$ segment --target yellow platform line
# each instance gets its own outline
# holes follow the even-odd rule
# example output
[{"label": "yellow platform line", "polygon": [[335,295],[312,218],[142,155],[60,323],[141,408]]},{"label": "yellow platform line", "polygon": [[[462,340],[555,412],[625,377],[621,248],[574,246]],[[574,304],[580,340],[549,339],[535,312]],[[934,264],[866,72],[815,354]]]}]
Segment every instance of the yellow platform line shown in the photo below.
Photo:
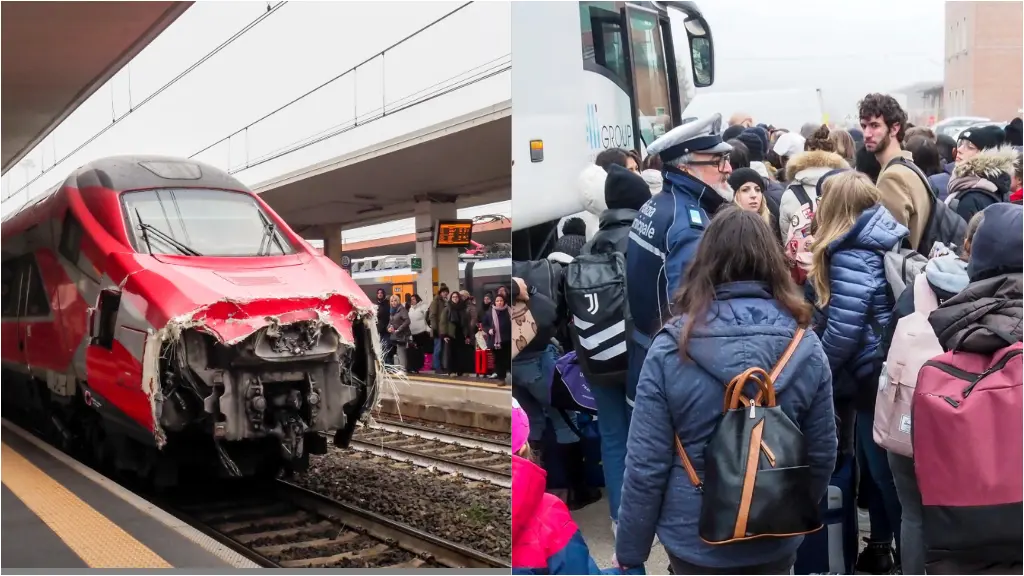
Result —
[{"label": "yellow platform line", "polygon": [[511,389],[508,385],[502,386],[496,383],[492,383],[483,381],[479,382],[452,379],[448,378],[419,375],[407,375],[407,378],[411,381],[459,386],[495,389]]},{"label": "yellow platform line", "polygon": [[169,563],[90,506],[6,444],[2,442],[2,472],[0,480],[73,551],[91,568],[173,568]]}]

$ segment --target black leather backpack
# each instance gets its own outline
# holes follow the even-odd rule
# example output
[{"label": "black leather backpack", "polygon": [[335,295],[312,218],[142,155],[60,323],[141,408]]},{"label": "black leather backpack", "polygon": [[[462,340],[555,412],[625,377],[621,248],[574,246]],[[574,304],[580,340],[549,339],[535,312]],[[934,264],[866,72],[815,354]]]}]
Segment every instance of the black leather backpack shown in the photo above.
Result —
[{"label": "black leather backpack", "polygon": [[[723,544],[761,538],[783,538],[814,532],[822,527],[819,502],[811,496],[811,470],[807,462],[802,432],[776,404],[774,384],[803,337],[804,329],[800,327],[770,375],[759,367],[749,368],[726,385],[723,415],[704,450],[705,476],[701,482],[679,439],[675,439],[676,450],[691,481],[703,494],[699,525],[699,537],[709,544]],[[741,392],[750,379],[758,385],[759,392],[752,402]]]}]

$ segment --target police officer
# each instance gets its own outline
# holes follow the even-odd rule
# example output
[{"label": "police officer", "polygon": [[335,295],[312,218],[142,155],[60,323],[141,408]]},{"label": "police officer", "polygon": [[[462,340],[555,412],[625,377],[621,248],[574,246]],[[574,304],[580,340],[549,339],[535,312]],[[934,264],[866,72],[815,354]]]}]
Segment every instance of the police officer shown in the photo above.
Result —
[{"label": "police officer", "polygon": [[658,154],[663,163],[663,192],[653,196],[641,209],[634,220],[630,231],[627,264],[627,293],[634,324],[629,344],[629,369],[626,400],[632,405],[642,365],[652,338],[670,317],[670,303],[711,217],[720,206],[732,201],[733,192],[727,181],[732,171],[728,156],[733,148],[722,140],[720,113],[710,117],[678,126],[653,142],[647,149],[648,155]]}]

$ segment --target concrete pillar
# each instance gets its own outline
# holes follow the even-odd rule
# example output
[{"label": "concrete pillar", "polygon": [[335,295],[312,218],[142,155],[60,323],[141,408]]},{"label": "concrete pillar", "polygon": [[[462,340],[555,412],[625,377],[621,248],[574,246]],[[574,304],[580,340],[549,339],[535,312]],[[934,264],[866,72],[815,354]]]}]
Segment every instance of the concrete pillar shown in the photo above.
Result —
[{"label": "concrete pillar", "polygon": [[457,214],[456,206],[452,203],[439,204],[426,201],[416,203],[415,218],[416,242],[416,255],[422,260],[422,269],[417,276],[416,291],[425,300],[432,298],[436,292],[435,288],[441,283],[445,283],[451,290],[457,290],[459,285],[458,248],[434,248],[434,232],[438,219],[455,219]]},{"label": "concrete pillar", "polygon": [[341,225],[324,225],[322,229],[324,253],[329,259],[339,266],[341,265],[342,251]]}]

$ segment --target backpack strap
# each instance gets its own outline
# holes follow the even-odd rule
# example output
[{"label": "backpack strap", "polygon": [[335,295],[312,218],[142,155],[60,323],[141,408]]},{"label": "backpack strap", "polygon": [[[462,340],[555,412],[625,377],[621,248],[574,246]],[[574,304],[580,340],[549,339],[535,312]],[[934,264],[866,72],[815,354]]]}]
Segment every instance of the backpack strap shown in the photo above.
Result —
[{"label": "backpack strap", "polygon": [[926,273],[923,270],[915,279],[913,288],[914,300],[914,311],[921,314],[927,315],[938,308],[938,303],[937,298],[927,281]]},{"label": "backpack strap", "polygon": [[813,211],[816,207],[815,203],[808,195],[802,184],[798,183],[794,183],[789,186],[789,188],[794,194],[801,205],[810,205]]},{"label": "backpack strap", "polygon": [[[774,383],[780,375],[797,348],[805,333],[805,328],[799,326],[792,339],[770,374],[766,374],[762,368],[751,368],[734,378],[726,388],[726,399],[736,408],[740,402],[749,407],[750,402],[742,393],[742,388],[748,378],[753,378],[758,382],[760,390],[754,401],[755,405],[759,403],[763,394],[768,393],[768,406],[775,407],[775,400]],[[703,492],[703,484],[700,480],[678,436],[674,434],[674,442],[676,451],[680,458],[690,481],[698,491]],[[762,446],[768,454],[772,453],[761,440]]]}]

